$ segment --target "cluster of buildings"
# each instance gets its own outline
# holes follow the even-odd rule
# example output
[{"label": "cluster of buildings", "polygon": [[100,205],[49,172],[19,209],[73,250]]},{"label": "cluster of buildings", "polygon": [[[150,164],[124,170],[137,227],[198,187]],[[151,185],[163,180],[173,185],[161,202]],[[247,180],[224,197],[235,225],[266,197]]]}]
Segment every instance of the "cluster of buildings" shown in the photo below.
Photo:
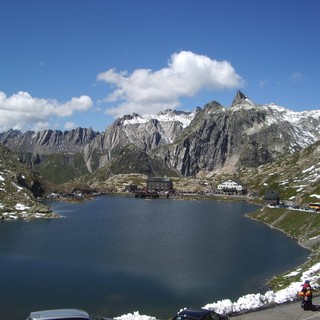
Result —
[{"label": "cluster of buildings", "polygon": [[[147,192],[170,193],[168,194],[174,193],[174,189],[172,180],[166,177],[162,178],[163,177],[149,177],[146,181],[146,187],[144,191]],[[232,180],[228,180],[218,185],[216,193],[232,195],[243,195],[247,194],[247,188],[243,183]],[[129,185],[124,189],[129,192],[137,192],[137,185]]]},{"label": "cluster of buildings", "polygon": [[[175,193],[173,183],[171,179],[166,177],[149,177],[146,181],[146,187],[142,192],[148,195],[163,194],[167,195]],[[248,191],[246,185],[245,185],[239,181],[229,179],[219,184],[214,192],[215,194],[230,195],[247,195]],[[278,192],[274,190],[267,190],[263,198],[269,206],[278,206],[280,203],[280,198]],[[131,185],[126,187],[126,191],[135,192],[137,193],[137,185]],[[314,204],[310,204],[309,207],[315,210],[313,211],[320,211],[320,206],[319,202]],[[141,194],[141,190],[139,194]]]}]

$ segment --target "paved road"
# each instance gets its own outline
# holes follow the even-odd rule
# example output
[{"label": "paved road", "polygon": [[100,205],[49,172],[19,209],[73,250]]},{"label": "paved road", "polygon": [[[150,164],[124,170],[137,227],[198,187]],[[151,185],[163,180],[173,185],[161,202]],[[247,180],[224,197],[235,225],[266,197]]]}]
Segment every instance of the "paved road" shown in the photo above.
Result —
[{"label": "paved road", "polygon": [[279,320],[320,320],[320,297],[313,297],[313,303],[315,307],[316,311],[304,311],[301,307],[301,302],[290,303],[264,309],[233,317],[230,319],[239,320],[254,320],[252,319],[261,320],[268,320],[272,319]]}]

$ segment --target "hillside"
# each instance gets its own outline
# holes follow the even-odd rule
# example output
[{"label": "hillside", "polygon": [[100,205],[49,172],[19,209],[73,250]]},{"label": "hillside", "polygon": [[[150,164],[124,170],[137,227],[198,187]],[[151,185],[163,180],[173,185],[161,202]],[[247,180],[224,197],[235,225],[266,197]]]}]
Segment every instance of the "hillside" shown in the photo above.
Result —
[{"label": "hillside", "polygon": [[59,184],[66,182],[85,174],[90,173],[87,169],[81,152],[86,145],[99,134],[91,129],[78,128],[70,131],[50,130],[45,130],[40,132],[28,131],[24,133],[18,130],[10,130],[0,134],[0,142],[4,144],[11,150],[17,153],[23,162],[29,167],[38,172],[49,181]]},{"label": "hillside", "polygon": [[[184,177],[173,172],[167,176],[172,178],[175,190],[183,192],[192,192],[210,194],[222,182],[229,179],[243,182],[248,188],[249,194],[263,198],[267,190],[277,190],[282,201],[284,201],[299,205],[306,205],[311,202],[320,202],[320,141],[319,141],[293,154],[284,155],[279,159],[273,163],[262,165],[256,168],[244,168],[236,173],[206,172],[204,171],[199,172],[196,177]],[[124,191],[124,185],[132,183],[136,184],[141,187],[145,186],[145,181],[149,175],[135,174],[129,172],[131,157],[126,157],[128,166],[121,172],[110,175],[109,166],[103,168],[96,171],[91,175],[81,178],[79,181],[93,188],[120,191]]]},{"label": "hillside", "polygon": [[311,250],[310,258],[302,266],[298,266],[294,272],[291,270],[281,275],[274,277],[269,284],[275,291],[280,290],[286,287],[291,283],[300,280],[304,272],[320,261],[320,237],[319,233],[320,223],[320,215],[315,213],[276,208],[262,208],[262,209],[252,214],[248,215],[250,218],[255,219],[268,225],[273,228],[277,228],[291,237],[297,240],[299,244]]},{"label": "hillside", "polygon": [[298,204],[314,202],[320,202],[320,143],[319,141],[295,153],[286,155],[285,155],[273,163],[262,166],[252,169],[243,169],[236,177],[248,184],[252,190],[256,190],[260,195],[264,195],[266,190],[276,190],[279,192],[281,199],[293,202]]},{"label": "hillside", "polygon": [[42,197],[45,192],[45,186],[41,177],[37,174],[29,170],[25,165],[20,162],[18,157],[7,148],[0,143],[0,220],[28,219],[39,218],[49,218],[58,217],[49,208],[36,200],[36,197]]}]

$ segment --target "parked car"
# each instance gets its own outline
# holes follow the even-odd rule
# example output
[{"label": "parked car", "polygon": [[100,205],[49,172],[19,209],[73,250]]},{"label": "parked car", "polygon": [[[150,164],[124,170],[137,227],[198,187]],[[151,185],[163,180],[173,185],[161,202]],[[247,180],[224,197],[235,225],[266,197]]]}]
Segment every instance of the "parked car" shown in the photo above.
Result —
[{"label": "parked car", "polygon": [[178,314],[171,319],[174,320],[227,320],[230,318],[226,315],[219,314],[213,311],[205,309],[185,309],[181,311],[177,313]]},{"label": "parked car", "polygon": [[52,309],[54,310],[49,310],[37,311],[31,312],[30,315],[27,319],[28,320],[69,320],[67,319],[74,320],[111,320],[110,318],[96,317],[89,315],[86,311],[77,309]]}]

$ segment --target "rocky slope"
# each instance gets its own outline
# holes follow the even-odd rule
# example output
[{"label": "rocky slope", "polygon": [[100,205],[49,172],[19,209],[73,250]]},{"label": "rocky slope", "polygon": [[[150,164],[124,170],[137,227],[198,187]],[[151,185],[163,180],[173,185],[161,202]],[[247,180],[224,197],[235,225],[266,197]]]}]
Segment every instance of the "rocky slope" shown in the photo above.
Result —
[{"label": "rocky slope", "polygon": [[92,172],[103,167],[112,161],[122,152],[122,149],[130,145],[135,149],[137,153],[144,153],[147,158],[155,148],[162,146],[166,146],[173,142],[178,137],[181,135],[185,127],[188,126],[198,110],[193,113],[172,111],[171,109],[153,116],[141,116],[137,114],[127,115],[117,120],[104,132],[98,136],[91,142],[85,146],[83,151],[85,162],[89,171]]},{"label": "rocky slope", "polygon": [[[119,119],[103,133],[95,138],[92,142],[85,146],[84,151],[85,162],[90,173],[105,166],[117,157],[121,149],[130,144],[134,146],[139,153],[143,152],[147,157],[162,163],[172,171],[185,176],[193,176],[202,171],[234,173],[245,167],[257,167],[263,164],[271,163],[283,155],[294,153],[319,140],[320,118],[320,111],[294,112],[273,104],[265,105],[258,105],[254,103],[242,93],[238,92],[234,99],[230,108],[226,108],[214,101],[205,105],[203,109],[198,108],[192,113],[179,113],[168,111],[156,116],[140,116],[136,114]],[[149,173],[141,171],[138,166],[136,172]]]},{"label": "rocky slope", "polygon": [[14,154],[7,148],[4,145],[0,144],[0,221],[18,219],[47,218],[58,217],[49,208],[36,200],[36,197],[40,197],[44,195],[45,189],[44,183],[39,175],[31,171],[23,164],[19,160],[18,156]]},{"label": "rocky slope", "polygon": [[263,164],[271,163],[283,155],[293,153],[319,140],[320,118],[320,111],[316,111],[301,113],[295,113],[275,105],[257,105],[252,102],[239,91],[231,107],[227,109],[216,102],[209,103],[197,115],[181,136],[166,148],[157,153],[157,157],[164,157],[164,161],[170,168],[174,168],[186,176],[194,175],[202,171],[210,172],[214,171],[234,173],[245,167],[257,167]]},{"label": "rocky slope", "polygon": [[251,190],[256,192],[263,196],[266,190],[278,190],[281,200],[298,204],[307,204],[313,202],[320,202],[320,141],[317,142],[295,153],[283,156],[279,159],[271,164],[267,164],[258,168],[244,169],[233,177],[245,182],[249,186]]}]

